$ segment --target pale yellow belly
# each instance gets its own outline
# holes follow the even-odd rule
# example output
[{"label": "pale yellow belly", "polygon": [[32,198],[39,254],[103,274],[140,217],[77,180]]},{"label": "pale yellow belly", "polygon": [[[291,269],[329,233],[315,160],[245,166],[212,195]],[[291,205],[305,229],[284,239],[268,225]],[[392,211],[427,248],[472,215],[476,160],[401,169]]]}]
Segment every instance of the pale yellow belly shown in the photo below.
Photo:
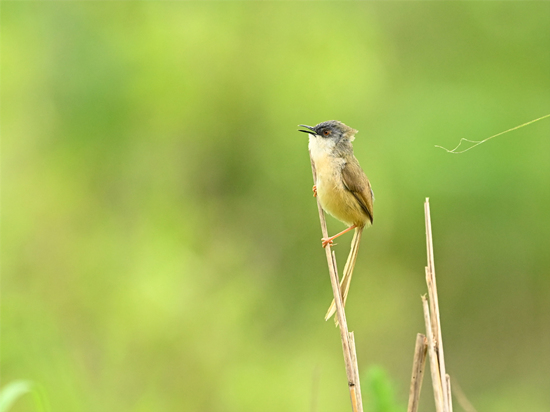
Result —
[{"label": "pale yellow belly", "polygon": [[317,194],[320,202],[324,210],[342,222],[349,226],[354,225],[363,226],[368,222],[368,217],[353,194],[344,187],[339,167],[330,167],[329,163],[330,159],[319,159],[315,162],[317,174]]}]

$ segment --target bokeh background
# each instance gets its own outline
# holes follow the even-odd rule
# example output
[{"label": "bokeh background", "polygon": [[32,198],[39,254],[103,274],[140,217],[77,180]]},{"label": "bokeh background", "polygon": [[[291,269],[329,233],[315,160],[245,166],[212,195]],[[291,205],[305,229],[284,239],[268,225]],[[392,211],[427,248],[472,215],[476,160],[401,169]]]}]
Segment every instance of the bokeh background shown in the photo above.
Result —
[{"label": "bokeh background", "polygon": [[[433,146],[455,147],[461,137],[477,141],[550,112],[550,2],[1,2],[2,231],[2,384],[25,378],[41,384],[53,411],[255,411],[344,411],[350,408],[339,333],[323,319],[331,294],[312,185],[306,135],[297,132],[297,125],[337,119],[359,130],[354,151],[372,182],[376,197],[374,226],[365,234],[347,307],[349,326],[355,331],[366,402],[370,405],[369,370],[376,365],[389,376],[397,404],[406,406],[416,332],[424,331],[420,296],[426,292],[423,201],[430,196],[447,368],[478,411],[550,411],[550,118],[499,137],[462,155],[449,154]],[[429,374],[425,376],[421,410],[434,410]],[[335,250],[342,265],[352,236],[343,238]],[[19,400],[13,411],[34,411],[31,397]],[[329,232],[334,233],[345,227],[330,217]]]}]

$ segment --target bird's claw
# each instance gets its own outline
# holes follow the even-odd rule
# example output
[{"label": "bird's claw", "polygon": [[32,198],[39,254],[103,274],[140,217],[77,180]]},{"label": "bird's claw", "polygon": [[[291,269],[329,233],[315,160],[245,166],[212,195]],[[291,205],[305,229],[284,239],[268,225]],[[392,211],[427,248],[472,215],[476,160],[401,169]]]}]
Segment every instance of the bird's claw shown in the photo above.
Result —
[{"label": "bird's claw", "polygon": [[313,196],[316,197],[317,197],[317,189],[316,185],[313,185],[312,192],[313,190]]},{"label": "bird's claw", "polygon": [[325,248],[328,246],[334,246],[337,245],[333,243],[333,239],[329,238],[322,238],[322,247]]}]

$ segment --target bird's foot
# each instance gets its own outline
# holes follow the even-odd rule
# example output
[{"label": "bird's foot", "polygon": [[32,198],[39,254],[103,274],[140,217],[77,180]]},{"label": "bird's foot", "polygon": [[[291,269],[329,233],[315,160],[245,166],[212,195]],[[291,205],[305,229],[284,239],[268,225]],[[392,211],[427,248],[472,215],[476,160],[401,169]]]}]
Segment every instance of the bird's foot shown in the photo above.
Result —
[{"label": "bird's foot", "polygon": [[316,185],[313,185],[312,192],[313,190],[313,196],[316,197],[317,197],[317,189]]},{"label": "bird's foot", "polygon": [[325,248],[328,246],[334,246],[337,245],[333,243],[333,238],[322,238],[322,247]]}]

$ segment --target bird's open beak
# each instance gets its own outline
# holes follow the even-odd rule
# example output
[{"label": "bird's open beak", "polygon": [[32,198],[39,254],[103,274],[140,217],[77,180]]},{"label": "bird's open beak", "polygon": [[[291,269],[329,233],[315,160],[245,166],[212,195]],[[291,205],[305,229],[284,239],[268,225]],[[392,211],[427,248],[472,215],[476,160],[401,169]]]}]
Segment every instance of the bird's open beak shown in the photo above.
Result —
[{"label": "bird's open beak", "polygon": [[313,127],[305,125],[299,125],[299,127],[303,127],[309,129],[307,130],[300,130],[298,131],[302,132],[315,135],[317,134],[314,129]]}]

